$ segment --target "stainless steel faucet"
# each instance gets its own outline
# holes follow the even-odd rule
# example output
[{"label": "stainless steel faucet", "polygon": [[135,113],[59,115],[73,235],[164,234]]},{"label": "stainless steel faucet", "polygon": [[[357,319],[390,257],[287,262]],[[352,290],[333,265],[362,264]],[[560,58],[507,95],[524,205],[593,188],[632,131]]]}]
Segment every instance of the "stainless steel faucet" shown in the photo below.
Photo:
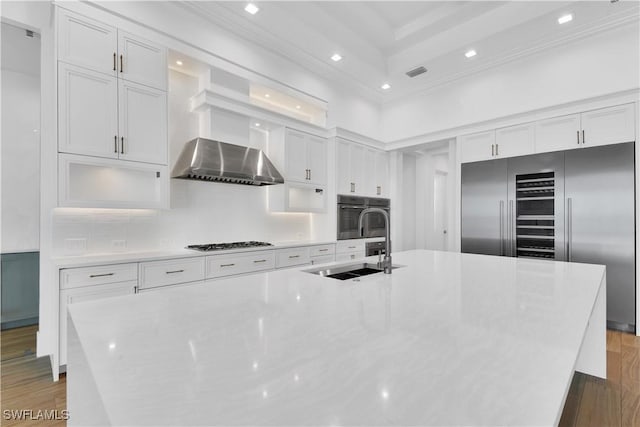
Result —
[{"label": "stainless steel faucet", "polygon": [[369,213],[379,213],[383,215],[385,222],[385,255],[382,264],[385,274],[392,274],[391,240],[390,242],[390,229],[389,218],[388,213],[384,210],[380,208],[370,207],[372,208],[366,208],[362,210],[359,216],[358,223],[358,227],[360,236],[363,236],[363,220],[365,215]]}]

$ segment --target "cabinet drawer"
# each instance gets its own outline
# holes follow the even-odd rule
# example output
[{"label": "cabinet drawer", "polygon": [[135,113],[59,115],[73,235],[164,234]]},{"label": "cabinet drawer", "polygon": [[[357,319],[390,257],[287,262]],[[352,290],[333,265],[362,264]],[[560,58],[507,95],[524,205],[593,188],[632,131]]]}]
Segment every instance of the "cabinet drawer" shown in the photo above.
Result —
[{"label": "cabinet drawer", "polygon": [[335,258],[336,257],[332,254],[330,255],[316,256],[311,258],[311,264],[313,265],[334,262]]},{"label": "cabinet drawer", "polygon": [[140,285],[140,289],[150,288],[190,282],[204,279],[205,261],[203,257],[169,260],[140,263],[139,269]]},{"label": "cabinet drawer", "polygon": [[322,245],[309,247],[309,256],[311,257],[331,255],[335,253],[335,245],[333,244],[329,244],[327,245]]},{"label": "cabinet drawer", "polygon": [[357,252],[348,252],[336,254],[335,259],[336,262],[352,261],[353,260],[361,259],[365,257],[365,253],[363,251],[359,251]]},{"label": "cabinet drawer", "polygon": [[236,254],[213,256],[206,257],[206,278],[211,278],[222,277],[274,269],[275,267],[275,255],[274,251],[262,251],[245,254]]},{"label": "cabinet drawer", "polygon": [[335,248],[336,253],[340,253],[353,252],[362,251],[363,255],[365,250],[365,244],[364,240],[347,240],[345,241],[339,241],[336,245],[336,250]]},{"label": "cabinet drawer", "polygon": [[88,286],[129,281],[137,281],[138,275],[137,263],[130,263],[126,264],[121,264],[76,268],[60,269],[60,289],[66,289]]},{"label": "cabinet drawer", "polygon": [[302,247],[304,248],[286,249],[277,251],[276,266],[278,268],[284,268],[288,267],[308,264],[310,263],[309,252],[309,247]]}]

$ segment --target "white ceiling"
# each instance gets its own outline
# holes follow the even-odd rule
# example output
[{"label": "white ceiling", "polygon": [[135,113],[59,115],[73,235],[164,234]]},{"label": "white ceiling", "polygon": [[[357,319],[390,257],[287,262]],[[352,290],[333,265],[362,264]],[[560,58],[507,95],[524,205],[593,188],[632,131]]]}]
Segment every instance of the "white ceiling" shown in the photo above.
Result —
[{"label": "white ceiling", "polygon": [[[214,23],[264,48],[289,58],[310,70],[373,94],[384,101],[433,87],[485,69],[639,19],[640,3],[634,0],[614,2],[604,0],[571,2],[553,1],[258,1],[254,1],[261,9],[255,16],[244,11],[245,2],[235,1],[222,2],[202,1],[184,2],[185,7]],[[404,74],[417,66],[427,67],[427,73],[412,79]],[[566,13],[573,13],[574,19],[570,23],[559,25],[556,18]],[[474,48],[478,55],[468,60],[463,53]],[[331,61],[330,55],[337,52],[344,58],[338,62]],[[392,88],[384,92],[379,86],[384,82],[390,83]]]}]

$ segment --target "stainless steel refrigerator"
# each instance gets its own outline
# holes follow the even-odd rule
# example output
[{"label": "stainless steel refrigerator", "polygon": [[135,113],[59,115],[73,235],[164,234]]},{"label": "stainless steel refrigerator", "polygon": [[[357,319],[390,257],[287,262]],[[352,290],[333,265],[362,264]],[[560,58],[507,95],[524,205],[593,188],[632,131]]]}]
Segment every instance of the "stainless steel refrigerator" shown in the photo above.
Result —
[{"label": "stainless steel refrigerator", "polygon": [[635,331],[635,199],[634,142],[600,147],[584,148],[562,152],[462,164],[462,252],[495,255],[602,264],[607,266],[607,309],[608,327],[628,331]]}]

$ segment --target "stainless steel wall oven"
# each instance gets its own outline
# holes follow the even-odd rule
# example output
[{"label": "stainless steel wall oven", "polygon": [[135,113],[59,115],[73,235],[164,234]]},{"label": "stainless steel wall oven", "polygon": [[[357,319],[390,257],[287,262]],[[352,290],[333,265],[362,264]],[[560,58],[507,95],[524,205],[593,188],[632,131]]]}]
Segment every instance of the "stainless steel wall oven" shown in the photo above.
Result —
[{"label": "stainless steel wall oven", "polygon": [[390,200],[381,198],[369,198],[356,196],[338,195],[337,202],[337,240],[354,239],[364,237],[384,237],[385,233],[384,224],[384,217],[380,214],[370,214],[365,216],[363,226],[363,236],[360,235],[360,230],[358,230],[358,219],[361,212],[368,207],[376,207],[386,210],[390,215]]}]

